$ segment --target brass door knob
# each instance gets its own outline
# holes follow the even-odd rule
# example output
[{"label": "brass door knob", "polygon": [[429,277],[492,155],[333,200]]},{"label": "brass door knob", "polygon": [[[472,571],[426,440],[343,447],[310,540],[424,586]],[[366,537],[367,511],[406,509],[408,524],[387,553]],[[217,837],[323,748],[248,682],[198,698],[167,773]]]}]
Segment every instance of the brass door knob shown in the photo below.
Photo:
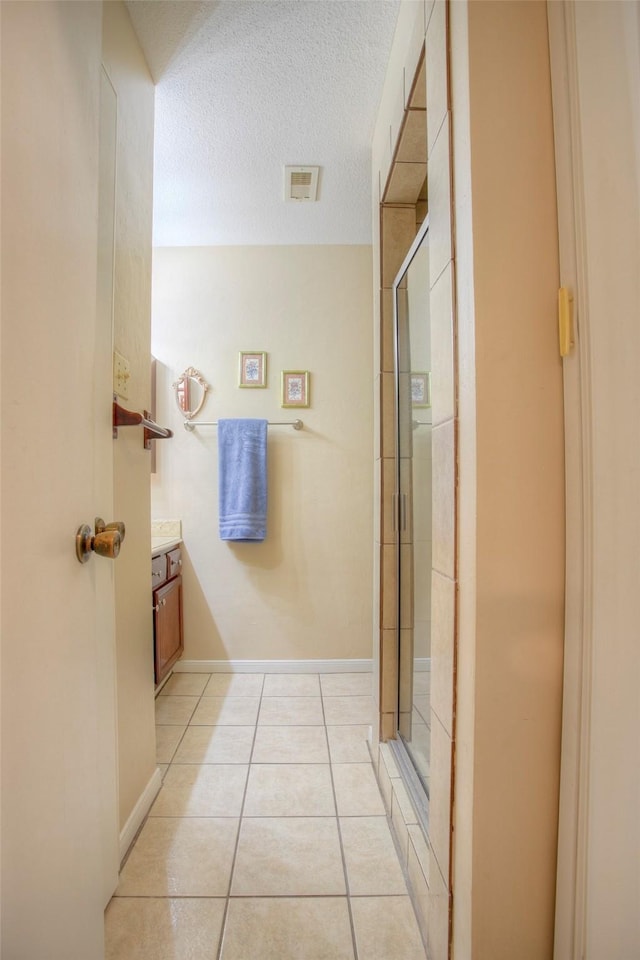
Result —
[{"label": "brass door knob", "polygon": [[119,530],[107,530],[93,537],[92,550],[100,556],[114,559],[119,555],[122,539]]},{"label": "brass door knob", "polygon": [[86,563],[93,552],[103,557],[114,559],[119,555],[121,545],[124,538],[124,523],[117,522],[107,525],[100,518],[96,518],[96,524],[95,533],[88,524],[84,524],[79,527],[76,534],[76,555],[79,562]]},{"label": "brass door knob", "polygon": [[121,541],[124,541],[125,537],[125,524],[121,521],[116,521],[105,524],[104,520],[96,516],[95,521],[95,532],[96,536],[107,531],[117,530],[119,532]]}]

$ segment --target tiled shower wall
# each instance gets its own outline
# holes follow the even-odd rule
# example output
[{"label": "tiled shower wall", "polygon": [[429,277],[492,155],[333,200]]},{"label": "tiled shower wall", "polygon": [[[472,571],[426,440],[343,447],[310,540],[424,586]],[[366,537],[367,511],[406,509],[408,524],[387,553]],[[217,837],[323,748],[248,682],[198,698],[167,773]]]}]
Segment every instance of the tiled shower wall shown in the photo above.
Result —
[{"label": "tiled shower wall", "polygon": [[[374,140],[373,161],[374,222],[380,227],[375,239],[376,363],[377,442],[375,479],[380,511],[376,533],[375,556],[379,601],[374,631],[374,662],[379,675],[377,691],[379,751],[376,757],[379,778],[413,888],[414,899],[432,960],[445,960],[449,954],[451,906],[451,856],[452,761],[454,746],[454,714],[456,563],[456,427],[453,253],[451,217],[451,161],[448,62],[448,0],[423,0],[402,5]],[[398,613],[396,561],[392,501],[395,484],[394,376],[392,284],[413,240],[423,213],[415,195],[412,203],[409,189],[419,175],[419,161],[427,161],[429,225],[433,443],[432,519],[433,524],[431,704],[431,788],[429,834],[425,843],[392,757],[384,742],[395,735],[398,685]],[[409,612],[400,614],[401,632],[412,628]],[[417,115],[426,108],[426,130]],[[408,142],[414,155],[404,152]]]}]

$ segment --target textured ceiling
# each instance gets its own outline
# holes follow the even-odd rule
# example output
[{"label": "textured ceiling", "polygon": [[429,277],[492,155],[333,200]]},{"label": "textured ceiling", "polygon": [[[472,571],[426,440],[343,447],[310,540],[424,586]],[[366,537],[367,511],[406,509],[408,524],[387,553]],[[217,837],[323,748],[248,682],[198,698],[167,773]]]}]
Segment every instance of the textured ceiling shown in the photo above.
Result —
[{"label": "textured ceiling", "polygon": [[[398,0],[233,0],[203,2],[156,0],[131,0],[126,4],[156,84],[156,122],[154,200],[154,243],[159,246],[191,245],[371,243],[370,145],[399,5]],[[284,165],[317,165],[321,166],[318,203],[284,202]]]}]

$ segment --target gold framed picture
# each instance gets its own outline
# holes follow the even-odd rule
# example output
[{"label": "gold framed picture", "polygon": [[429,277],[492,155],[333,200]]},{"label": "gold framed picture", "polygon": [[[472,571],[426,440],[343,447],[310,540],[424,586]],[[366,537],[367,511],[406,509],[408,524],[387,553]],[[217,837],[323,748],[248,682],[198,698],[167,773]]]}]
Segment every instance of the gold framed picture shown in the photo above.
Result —
[{"label": "gold framed picture", "polygon": [[412,372],[410,375],[410,382],[411,402],[413,408],[427,408],[431,407],[431,372]]},{"label": "gold framed picture", "polygon": [[248,351],[241,351],[239,355],[239,387],[244,388],[265,388],[267,384],[267,354],[264,352]]},{"label": "gold framed picture", "polygon": [[282,372],[282,380],[281,407],[309,407],[310,403],[309,386],[309,371],[296,371],[291,370]]}]

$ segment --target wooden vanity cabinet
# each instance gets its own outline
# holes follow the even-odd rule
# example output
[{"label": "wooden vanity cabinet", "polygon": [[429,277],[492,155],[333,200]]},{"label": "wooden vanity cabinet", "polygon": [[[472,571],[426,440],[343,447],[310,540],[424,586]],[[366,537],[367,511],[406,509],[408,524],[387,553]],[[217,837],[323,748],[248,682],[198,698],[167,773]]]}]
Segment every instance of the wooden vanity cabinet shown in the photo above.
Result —
[{"label": "wooden vanity cabinet", "polygon": [[154,624],[154,666],[156,687],[163,680],[181,655],[184,649],[181,563],[181,554],[180,547],[152,558],[152,572]]}]

